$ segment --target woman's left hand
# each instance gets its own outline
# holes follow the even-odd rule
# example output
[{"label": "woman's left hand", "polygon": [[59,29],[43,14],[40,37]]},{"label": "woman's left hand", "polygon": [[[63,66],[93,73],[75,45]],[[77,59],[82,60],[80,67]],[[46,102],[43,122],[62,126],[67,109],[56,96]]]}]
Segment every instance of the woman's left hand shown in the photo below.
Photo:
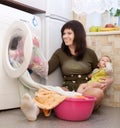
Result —
[{"label": "woman's left hand", "polygon": [[101,78],[100,82],[101,84],[101,89],[106,90],[113,82],[113,77],[108,77],[104,78]]}]

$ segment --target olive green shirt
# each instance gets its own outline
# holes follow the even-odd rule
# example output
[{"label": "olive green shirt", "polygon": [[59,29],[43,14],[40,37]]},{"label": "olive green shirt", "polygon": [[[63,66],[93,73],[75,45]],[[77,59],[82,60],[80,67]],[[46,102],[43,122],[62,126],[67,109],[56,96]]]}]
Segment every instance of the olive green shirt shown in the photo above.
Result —
[{"label": "olive green shirt", "polygon": [[64,53],[61,48],[57,49],[49,61],[49,74],[56,70],[59,66],[61,70],[61,72],[63,76],[64,81],[63,82],[63,86],[65,86],[70,90],[74,90],[76,91],[79,85],[79,84],[87,82],[89,80],[87,76],[97,67],[98,61],[97,57],[94,51],[88,48],[87,49],[85,55],[83,59],[78,61],[72,56],[67,56],[65,52]]}]

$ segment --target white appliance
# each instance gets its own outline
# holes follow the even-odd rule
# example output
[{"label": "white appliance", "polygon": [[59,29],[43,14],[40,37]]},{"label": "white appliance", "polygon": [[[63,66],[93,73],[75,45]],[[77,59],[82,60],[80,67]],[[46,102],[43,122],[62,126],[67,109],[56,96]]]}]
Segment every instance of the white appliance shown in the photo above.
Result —
[{"label": "white appliance", "polygon": [[[65,22],[72,19],[72,0],[38,0],[34,0],[34,2],[33,2],[30,0],[15,0],[17,1],[24,4],[31,6],[31,3],[33,7],[46,11],[46,13],[42,15],[37,15],[41,17],[42,26],[41,24],[42,30],[42,36],[41,40],[42,40],[43,49],[45,49],[44,52],[45,57],[49,60],[54,51],[61,46],[62,41],[61,40],[61,28]],[[62,77],[60,72],[59,69],[50,75],[49,76],[47,81],[46,84],[61,86],[62,84]]]},{"label": "white appliance", "polygon": [[[41,48],[44,52],[45,57],[49,60],[49,59],[53,53],[57,48],[61,46],[62,41],[61,40],[61,28],[65,22],[71,19],[72,19],[72,1],[70,0],[62,0],[58,1],[54,0],[45,0],[44,2],[46,14],[34,15],[25,12],[0,4],[0,36],[1,34],[0,41],[0,49],[2,61],[0,63],[0,81],[1,79],[0,88],[0,110],[5,109],[16,108],[20,106],[21,92],[22,88],[26,88],[19,82],[18,78],[27,68],[31,58],[32,50],[32,34],[34,33],[39,39],[41,43]],[[11,40],[13,40],[16,33],[19,33],[21,37],[25,38],[24,47],[24,59],[22,59],[22,62],[20,68],[13,68],[10,63],[8,54]],[[61,86],[62,79],[61,75],[58,70],[49,76],[46,84],[55,85]],[[13,24],[15,21],[20,21],[24,23],[24,25],[18,22],[17,23],[17,25]],[[23,91],[28,91],[31,93],[32,91],[27,88]],[[7,30],[12,24],[12,29]],[[33,76],[34,79],[38,80],[34,74]],[[41,5],[43,0],[41,0]],[[6,35],[7,32],[7,37]]]},{"label": "white appliance", "polygon": [[[65,23],[66,22],[72,19],[72,0],[45,0],[43,3],[43,0],[41,0],[41,4],[42,6],[42,1],[46,12],[46,14],[40,15],[42,20],[41,19],[42,25],[42,38],[44,46],[45,52],[44,50],[44,54],[48,60],[49,60],[53,53],[56,49],[61,47],[62,40],[61,39],[61,29],[62,27]],[[62,77],[60,72],[59,69],[58,69],[50,75],[49,76],[47,81],[47,85],[48,84],[56,86],[61,86],[62,84]]]},{"label": "white appliance", "polygon": [[[0,4],[0,48],[0,59],[1,57],[0,65],[0,96],[0,110],[5,109],[15,108],[20,106],[20,90],[19,90],[23,85],[19,82],[17,78],[27,69],[28,65],[30,62],[32,51],[32,42],[33,34],[40,38],[41,38],[41,23],[40,18],[36,16],[19,10]],[[10,64],[9,57],[9,53],[11,49],[12,51],[12,43],[14,43],[17,38],[17,43],[19,39],[20,37],[20,41],[23,41],[24,45],[23,56],[19,59],[21,59],[21,66],[17,67],[19,68],[15,68]],[[16,24],[13,23],[16,22]],[[8,28],[11,27],[11,29]]]}]

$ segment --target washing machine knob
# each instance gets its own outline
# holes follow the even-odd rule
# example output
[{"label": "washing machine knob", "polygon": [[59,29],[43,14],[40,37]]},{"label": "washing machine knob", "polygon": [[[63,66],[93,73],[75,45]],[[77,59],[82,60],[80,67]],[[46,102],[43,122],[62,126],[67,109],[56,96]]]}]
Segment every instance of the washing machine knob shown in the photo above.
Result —
[{"label": "washing machine knob", "polygon": [[38,24],[37,19],[36,21],[35,15],[32,20],[32,23],[35,28]]}]

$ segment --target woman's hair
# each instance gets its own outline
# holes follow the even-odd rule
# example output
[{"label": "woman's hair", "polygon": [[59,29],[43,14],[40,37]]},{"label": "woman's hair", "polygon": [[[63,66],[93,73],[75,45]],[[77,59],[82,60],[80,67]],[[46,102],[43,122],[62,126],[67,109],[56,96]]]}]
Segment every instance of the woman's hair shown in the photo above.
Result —
[{"label": "woman's hair", "polygon": [[75,59],[78,60],[82,60],[86,51],[87,44],[86,43],[86,34],[85,30],[83,26],[79,21],[75,20],[70,20],[72,21],[69,21],[63,25],[62,30],[61,28],[62,43],[61,47],[62,49],[67,55],[72,56],[68,47],[69,46],[66,46],[64,41],[63,38],[64,30],[67,29],[71,29],[74,33],[74,43],[76,47],[75,48],[75,52],[76,54]]}]

